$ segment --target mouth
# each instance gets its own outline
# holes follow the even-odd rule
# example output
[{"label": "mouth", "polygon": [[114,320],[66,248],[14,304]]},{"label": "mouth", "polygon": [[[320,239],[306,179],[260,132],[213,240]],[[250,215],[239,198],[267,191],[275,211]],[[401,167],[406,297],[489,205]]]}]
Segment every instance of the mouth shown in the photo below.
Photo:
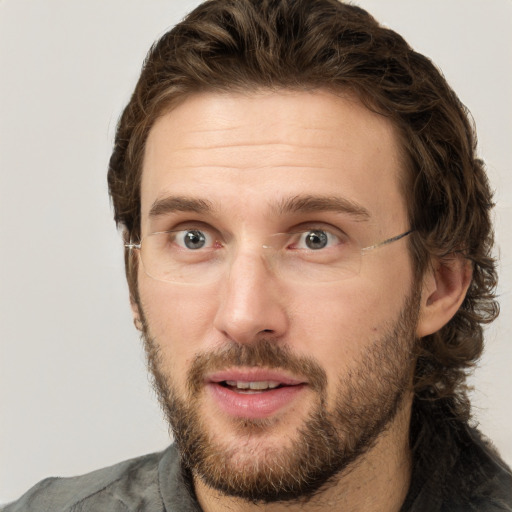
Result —
[{"label": "mouth", "polygon": [[213,401],[222,412],[236,418],[258,419],[267,418],[287,409],[307,388],[307,381],[292,377],[282,372],[257,369],[249,370],[229,370],[211,375],[207,378],[206,386]]},{"label": "mouth", "polygon": [[219,383],[222,386],[230,389],[237,392],[244,393],[255,393],[264,392],[269,390],[276,389],[283,387],[282,383],[275,381],[237,381],[231,380],[229,381],[223,381]]}]

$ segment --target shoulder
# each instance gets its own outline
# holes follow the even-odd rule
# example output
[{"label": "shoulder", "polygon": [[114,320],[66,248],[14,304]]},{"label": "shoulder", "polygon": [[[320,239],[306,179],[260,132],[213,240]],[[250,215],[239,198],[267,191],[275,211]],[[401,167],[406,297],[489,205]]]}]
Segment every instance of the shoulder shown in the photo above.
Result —
[{"label": "shoulder", "polygon": [[415,414],[412,421],[413,459],[413,472],[410,490],[402,511],[427,512],[512,512],[512,472],[489,440],[482,435],[477,428],[455,417],[449,403],[445,401],[424,401],[416,405]]},{"label": "shoulder", "polygon": [[491,442],[476,429],[469,427],[459,435],[459,449],[455,460],[445,475],[439,493],[443,498],[441,512],[512,512],[512,471],[501,458]]},{"label": "shoulder", "polygon": [[105,468],[80,476],[68,478],[48,478],[38,483],[17,501],[0,508],[1,512],[65,512],[95,510],[109,510],[109,512],[124,512],[135,510],[162,511],[164,509],[159,490],[159,481],[158,474],[160,462],[165,454],[171,455],[172,447],[163,452],[151,454],[125,461],[110,467]]},{"label": "shoulder", "polygon": [[476,429],[468,429],[468,439],[461,448],[458,462],[453,469],[453,476],[462,494],[471,497],[471,501],[474,506],[469,510],[482,511],[512,511],[512,471],[500,457],[498,452],[489,440]]}]

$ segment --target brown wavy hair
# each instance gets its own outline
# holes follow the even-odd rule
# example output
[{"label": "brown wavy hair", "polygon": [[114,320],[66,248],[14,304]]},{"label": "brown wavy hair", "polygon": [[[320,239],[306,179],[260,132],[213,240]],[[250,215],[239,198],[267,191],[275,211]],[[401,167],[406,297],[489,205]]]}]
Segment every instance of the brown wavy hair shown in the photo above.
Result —
[{"label": "brown wavy hair", "polygon": [[[145,144],[148,134],[156,119],[193,94],[202,91],[252,91],[263,88],[273,89],[349,91],[356,94],[367,107],[390,119],[398,130],[407,171],[402,188],[407,199],[411,226],[415,229],[408,244],[419,279],[433,258],[448,258],[460,253],[472,262],[473,276],[466,298],[454,318],[438,332],[420,340],[415,382],[416,397],[447,398],[460,406],[460,415],[469,414],[465,385],[466,374],[480,356],[483,348],[482,324],[490,322],[499,314],[495,294],[497,279],[492,253],[493,233],[490,218],[492,195],[482,161],[476,157],[476,134],[467,110],[429,59],[413,50],[398,33],[381,26],[363,9],[333,0],[209,0],[198,7],[150,49],[134,92],[119,121],[108,173],[108,184],[115,212],[115,221],[124,231],[125,240],[138,240],[140,236],[140,186]],[[132,298],[137,300],[137,261],[126,251],[126,270]]]}]

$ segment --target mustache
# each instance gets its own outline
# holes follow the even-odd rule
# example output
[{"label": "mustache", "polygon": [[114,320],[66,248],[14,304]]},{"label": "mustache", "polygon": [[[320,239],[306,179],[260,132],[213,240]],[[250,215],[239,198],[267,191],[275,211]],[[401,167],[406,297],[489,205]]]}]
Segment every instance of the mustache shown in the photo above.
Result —
[{"label": "mustache", "polygon": [[235,367],[256,367],[283,370],[306,379],[309,385],[314,391],[321,392],[325,391],[327,384],[327,376],[325,370],[311,357],[297,355],[286,345],[281,342],[270,339],[261,339],[254,343],[241,345],[234,342],[215,350],[196,354],[188,372],[187,385],[189,391],[194,397],[202,388],[207,374]]}]

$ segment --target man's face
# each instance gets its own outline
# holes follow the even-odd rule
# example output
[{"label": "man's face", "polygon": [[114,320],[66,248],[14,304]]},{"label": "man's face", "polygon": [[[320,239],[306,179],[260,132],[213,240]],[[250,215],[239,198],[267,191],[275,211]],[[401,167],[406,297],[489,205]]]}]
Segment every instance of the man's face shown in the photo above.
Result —
[{"label": "man's face", "polygon": [[[408,401],[413,363],[412,352],[419,300],[404,239],[364,254],[352,273],[341,278],[323,279],[345,243],[367,247],[409,230],[406,208],[400,189],[401,164],[396,134],[387,119],[369,111],[350,95],[338,96],[325,92],[282,92],[246,94],[197,94],[155,122],[147,142],[142,179],[142,235],[169,230],[181,231],[175,248],[182,258],[206,246],[209,256],[182,282],[162,282],[149,277],[139,265],[139,304],[134,305],[135,314],[143,318],[149,357],[162,401],[173,426],[179,446],[195,476],[225,492],[249,499],[278,500],[314,492],[323,482],[372,447]],[[322,263],[294,264],[302,247]],[[277,233],[287,233],[278,250],[269,251]]]}]

